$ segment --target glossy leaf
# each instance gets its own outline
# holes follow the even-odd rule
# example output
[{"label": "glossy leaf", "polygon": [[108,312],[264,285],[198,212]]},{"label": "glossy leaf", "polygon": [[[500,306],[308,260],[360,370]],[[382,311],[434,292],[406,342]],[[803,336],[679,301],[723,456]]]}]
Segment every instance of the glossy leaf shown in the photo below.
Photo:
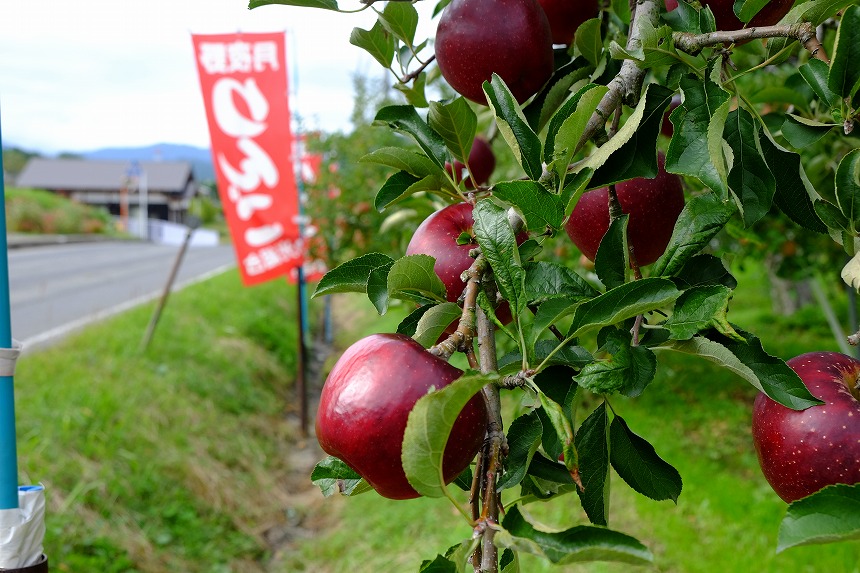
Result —
[{"label": "glossy leaf", "polygon": [[408,149],[397,147],[382,147],[362,157],[359,161],[361,163],[370,163],[388,166],[407,173],[414,176],[419,179],[429,175],[434,175],[441,174],[441,169],[430,160],[427,156]]},{"label": "glossy leaf", "polygon": [[704,248],[717,233],[724,228],[736,210],[733,204],[721,201],[714,192],[694,197],[687,202],[675,226],[672,236],[665,252],[654,264],[652,268],[652,276],[669,276],[675,273],[685,265],[687,261]]},{"label": "glossy leaf", "polygon": [[596,274],[607,290],[626,283],[626,273],[630,266],[627,236],[627,228],[629,216],[625,214],[611,222],[607,231],[601,240],[594,261]]},{"label": "glossy leaf", "polygon": [[777,552],[801,545],[817,544],[860,539],[860,484],[853,485],[835,485],[829,486],[805,498],[796,501],[790,504],[779,529]]},{"label": "glossy leaf", "polygon": [[601,55],[603,47],[603,40],[601,32],[601,20],[598,18],[592,18],[580,24],[576,31],[575,38],[575,44],[582,56],[592,64],[597,65]]},{"label": "glossy leaf", "polygon": [[407,2],[389,2],[378,16],[386,28],[396,37],[408,45],[413,45],[419,17],[417,11],[411,3]]},{"label": "glossy leaf", "polygon": [[631,346],[631,334],[612,329],[601,351],[610,355],[606,358],[600,359],[584,366],[574,378],[580,386],[596,394],[609,394],[620,392],[630,397],[639,396],[653,379],[656,373],[656,358],[651,350],[643,346]]},{"label": "glossy leaf", "polygon": [[685,291],[676,302],[673,314],[662,325],[670,330],[670,339],[677,340],[688,340],[700,332],[712,328],[724,335],[742,341],[744,340],[729,323],[727,318],[728,304],[733,294],[731,289],[721,285],[711,285],[691,288]]},{"label": "glossy leaf", "polygon": [[448,152],[442,137],[437,133],[421,118],[413,107],[408,105],[392,105],[381,108],[375,116],[374,123],[387,125],[393,129],[404,132],[412,136],[425,153],[438,167],[443,168],[448,158]]},{"label": "glossy leaf", "polygon": [[462,315],[463,311],[455,302],[446,302],[433,307],[423,314],[419,320],[413,338],[426,348],[434,345],[439,338],[453,321],[458,320]]},{"label": "glossy leaf", "polygon": [[[578,57],[558,68],[550,79],[522,110],[529,124],[536,133],[540,133],[560,107],[568,100],[572,86],[579,82],[588,78],[594,68],[583,57]],[[549,143],[549,137],[545,140]]]},{"label": "glossy leaf", "polygon": [[530,463],[541,442],[543,428],[536,410],[518,417],[512,422],[507,432],[507,437],[509,452],[504,461],[506,471],[498,481],[497,486],[499,490],[511,488],[519,484],[525,476]]},{"label": "glossy leaf", "polygon": [[740,0],[740,2],[736,2],[734,6],[734,12],[742,22],[748,22],[771,0]]},{"label": "glossy leaf", "polygon": [[411,85],[398,82],[393,85],[394,88],[403,94],[406,99],[407,103],[417,108],[427,108],[429,104],[426,97],[426,92],[427,72],[422,72],[412,80]]},{"label": "glossy leaf", "polygon": [[686,341],[671,341],[661,345],[661,348],[697,355],[732,371],[777,402],[791,409],[800,410],[823,403],[810,394],[796,373],[781,360],[766,353],[763,349],[759,340],[750,334],[738,331],[745,339],[744,343],[737,342],[714,333],[708,336],[696,336]]},{"label": "glossy leaf", "polygon": [[706,186],[718,193],[720,197],[728,198],[727,185],[728,167],[723,146],[723,133],[731,102],[730,94],[708,76],[703,80],[695,76],[689,75],[681,78],[680,87],[683,93],[683,102],[669,115],[674,128],[674,133],[668,148],[665,167],[668,172],[696,177]]},{"label": "glossy leaf", "polygon": [[493,194],[500,199],[516,207],[526,221],[528,230],[543,232],[548,227],[557,231],[561,226],[564,219],[564,210],[560,197],[550,192],[540,183],[533,181],[510,181],[497,183],[493,187]]},{"label": "glossy leaf", "polygon": [[838,166],[835,177],[836,197],[842,213],[848,219],[852,230],[860,230],[860,148],[851,151],[842,158]]},{"label": "glossy leaf", "polygon": [[838,105],[839,95],[833,92],[828,85],[829,66],[823,61],[814,58],[805,64],[800,66],[798,70],[801,76],[821,101],[827,105],[833,107]]},{"label": "glossy leaf", "polygon": [[423,304],[429,302],[447,302],[445,286],[433,269],[435,262],[434,258],[428,255],[419,254],[406,256],[396,260],[387,275],[387,284],[390,298],[403,298]]},{"label": "glossy leaf", "polygon": [[[581,93],[576,105],[572,110],[566,104],[558,113],[570,112],[557,127],[552,146],[552,156],[547,158],[547,162],[552,164],[553,169],[560,178],[565,176],[568,170],[568,166],[573,156],[577,146],[585,130],[587,124],[598,104],[608,90],[605,86],[586,86],[587,90]],[[549,141],[553,130],[556,126],[555,116],[550,122],[547,140]]]},{"label": "glossy leaf", "polygon": [[538,261],[525,264],[526,275],[525,284],[526,296],[530,303],[540,303],[551,298],[564,298],[569,301],[586,300],[601,294],[583,278],[567,267],[558,263],[546,261]]},{"label": "glossy leaf", "polygon": [[541,141],[529,125],[524,116],[518,103],[502,79],[494,72],[491,81],[483,83],[483,88],[490,106],[494,112],[499,130],[512,150],[515,157],[530,179],[538,180],[541,176],[543,170],[541,162]]},{"label": "glossy leaf", "polygon": [[428,394],[418,400],[409,415],[403,440],[401,461],[408,481],[417,492],[426,497],[441,497],[445,495],[445,485],[442,470],[442,461],[445,448],[452,428],[459,414],[468,401],[487,384],[496,380],[498,375],[472,374],[465,375],[439,390]]},{"label": "glossy leaf", "polygon": [[522,313],[527,303],[525,295],[525,272],[519,260],[519,255],[513,230],[508,222],[506,210],[486,198],[476,204],[473,211],[475,237],[484,255],[492,268],[499,291],[508,302],[514,315]]},{"label": "glossy leaf", "polygon": [[758,136],[759,127],[748,110],[738,107],[727,116],[724,133],[725,139],[733,151],[734,159],[733,165],[728,175],[728,181],[731,188],[740,204],[745,225],[749,226],[762,218],[770,209],[776,188],[775,178],[769,169],[759,149]]},{"label": "glossy leaf", "polygon": [[414,335],[417,330],[417,325],[424,313],[435,307],[437,305],[430,303],[428,303],[417,308],[404,318],[398,325],[396,332],[411,337]]},{"label": "glossy leaf", "polygon": [[369,53],[383,68],[390,68],[393,61],[395,50],[395,38],[383,25],[381,21],[377,20],[372,28],[368,30],[356,27],[352,31],[349,40],[350,44],[358,47]]},{"label": "glossy leaf", "polygon": [[827,124],[819,122],[804,121],[798,116],[792,114],[788,114],[785,121],[782,126],[781,131],[786,140],[794,147],[800,149],[807,147],[817,142],[829,133],[833,128],[835,124]]},{"label": "glossy leaf", "polygon": [[[561,128],[568,119],[576,110],[582,97],[596,88],[603,88],[594,84],[588,84],[580,89],[566,100],[562,106],[553,114],[549,121],[545,138],[544,155],[543,159],[547,164],[551,163],[556,154],[568,153],[567,148],[575,145],[579,138],[575,137],[576,141],[570,142],[566,141],[574,137],[563,139],[559,142],[561,147],[556,151],[556,138]],[[589,101],[598,102],[606,91],[602,89],[589,95]],[[588,105],[583,105],[580,115],[585,116]]]},{"label": "glossy leaf", "polygon": [[381,212],[390,205],[407,196],[410,187],[422,180],[404,171],[399,171],[389,177],[377,193],[375,197],[374,204],[375,208]]},{"label": "glossy leaf", "polygon": [[583,509],[591,522],[597,525],[607,526],[608,522],[610,497],[609,496],[610,483],[609,474],[609,420],[604,401],[583,421],[576,433],[575,444],[580,456],[579,470],[584,489],[577,489]]},{"label": "glossy leaf", "polygon": [[503,529],[496,534],[495,542],[502,547],[534,554],[545,558],[555,564],[597,561],[612,561],[633,564],[645,564],[653,562],[653,556],[649,550],[637,540],[631,536],[602,527],[579,525],[563,531],[550,533],[539,530],[527,521],[517,506],[513,506],[507,511],[502,524]]},{"label": "glossy leaf", "polygon": [[737,281],[726,268],[722,260],[711,254],[700,254],[691,258],[672,278],[678,288],[683,290],[698,286],[715,285],[722,285],[732,289],[737,288]]},{"label": "glossy leaf", "polygon": [[373,269],[368,277],[367,286],[367,293],[368,297],[380,315],[384,315],[387,311],[390,300],[390,294],[388,288],[388,274],[393,266],[393,262]]},{"label": "glossy leaf", "polygon": [[860,6],[856,5],[846,9],[841,19],[831,57],[830,70],[828,76],[828,87],[834,92],[844,98],[852,98],[860,88]]},{"label": "glossy leaf", "polygon": [[428,121],[430,127],[440,135],[455,158],[464,163],[467,161],[477,129],[477,116],[464,98],[459,97],[447,102],[430,102]]},{"label": "glossy leaf", "polygon": [[677,470],[658,455],[652,445],[640,436],[632,432],[623,418],[615,415],[610,425],[610,463],[618,474],[632,489],[645,496],[658,501],[670,499],[676,503],[682,488],[682,480]]},{"label": "glossy leaf", "polygon": [[328,456],[315,465],[310,478],[313,484],[319,487],[325,498],[337,494],[352,496],[372,490],[371,486],[344,462],[336,457]]},{"label": "glossy leaf", "polygon": [[368,279],[373,269],[393,263],[393,259],[387,255],[379,253],[370,253],[344,263],[327,272],[317,285],[312,297],[328,294],[347,292],[366,292]]}]

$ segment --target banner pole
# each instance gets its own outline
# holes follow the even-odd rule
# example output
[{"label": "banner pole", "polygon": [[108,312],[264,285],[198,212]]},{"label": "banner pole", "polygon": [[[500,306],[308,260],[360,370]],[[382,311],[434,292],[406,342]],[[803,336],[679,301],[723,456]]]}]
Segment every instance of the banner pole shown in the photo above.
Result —
[{"label": "banner pole", "polygon": [[[18,496],[18,475],[13,376],[0,376],[0,509],[15,509],[19,507]],[[0,155],[0,348],[12,349],[10,298],[8,264],[8,249],[5,202],[5,185],[2,164],[2,155]],[[0,136],[0,150],[2,150],[2,136]]]},{"label": "banner pole", "polygon": [[298,361],[297,386],[296,388],[299,400],[300,426],[302,437],[308,437],[308,427],[309,423],[307,382],[306,377],[307,350],[305,341],[306,321],[306,314],[305,309],[306,305],[304,271],[300,265],[297,269],[297,296],[298,318]]}]

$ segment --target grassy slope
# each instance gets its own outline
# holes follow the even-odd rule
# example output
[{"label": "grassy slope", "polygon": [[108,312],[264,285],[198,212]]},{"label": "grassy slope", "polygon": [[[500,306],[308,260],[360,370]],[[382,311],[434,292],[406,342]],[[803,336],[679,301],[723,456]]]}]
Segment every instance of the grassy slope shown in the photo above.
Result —
[{"label": "grassy slope", "polygon": [[[859,572],[860,542],[797,548],[775,555],[777,529],[786,507],[766,484],[757,465],[749,431],[750,408],[756,392],[751,386],[727,371],[701,359],[674,354],[660,354],[660,378],[637,400],[612,399],[612,404],[634,431],[647,438],[662,456],[678,468],[684,480],[684,490],[676,506],[670,502],[654,502],[636,494],[617,478],[612,484],[610,526],[640,538],[656,555],[654,570],[680,572],[770,571],[775,572]],[[351,499],[333,499],[325,502],[339,512],[337,525],[301,545],[278,571],[295,571],[368,573],[397,570],[417,570],[417,564],[469,536],[470,530],[445,500],[388,501],[370,493]],[[775,321],[771,315],[765,286],[754,286],[739,290],[729,318],[761,336],[767,350],[786,359],[809,350],[838,350],[821,316],[814,308],[793,319]],[[526,509],[534,518],[551,527],[564,528],[584,521],[577,498],[572,495],[567,503],[527,505]],[[526,554],[520,563],[525,573],[561,570],[623,572],[631,567],[601,563],[557,568]],[[750,275],[741,284],[763,285],[762,277]]]}]

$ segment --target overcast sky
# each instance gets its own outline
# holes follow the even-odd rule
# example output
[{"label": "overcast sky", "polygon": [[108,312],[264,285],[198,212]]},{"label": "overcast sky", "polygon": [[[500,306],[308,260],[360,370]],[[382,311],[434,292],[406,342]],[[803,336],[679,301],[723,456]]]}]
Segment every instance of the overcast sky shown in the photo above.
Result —
[{"label": "overcast sky", "polygon": [[[64,151],[87,151],[107,147],[177,143],[208,147],[209,139],[190,35],[241,32],[286,32],[291,88],[291,110],[305,119],[305,126],[329,131],[349,129],[348,118],[352,108],[352,75],[357,72],[379,77],[384,71],[370,56],[347,42],[352,27],[371,28],[376,17],[369,9],[359,14],[343,14],[318,9],[276,6],[247,10],[247,0],[1,0],[0,5],[0,128],[4,145],[14,145],[48,154]],[[340,8],[353,9],[360,5],[357,0],[339,0]],[[426,13],[432,6],[422,2],[418,9]]]}]

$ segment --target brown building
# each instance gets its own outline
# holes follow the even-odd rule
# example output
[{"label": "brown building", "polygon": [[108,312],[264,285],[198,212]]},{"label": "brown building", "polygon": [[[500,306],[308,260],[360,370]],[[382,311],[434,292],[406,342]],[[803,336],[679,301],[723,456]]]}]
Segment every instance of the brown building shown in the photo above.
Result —
[{"label": "brown building", "polygon": [[139,162],[73,159],[32,158],[16,178],[16,187],[48,190],[79,202],[107,209],[112,215],[120,216],[122,203],[127,206],[129,214],[135,215],[141,206],[145,206],[148,218],[184,223],[190,200],[198,190],[190,162],[171,161]]}]

